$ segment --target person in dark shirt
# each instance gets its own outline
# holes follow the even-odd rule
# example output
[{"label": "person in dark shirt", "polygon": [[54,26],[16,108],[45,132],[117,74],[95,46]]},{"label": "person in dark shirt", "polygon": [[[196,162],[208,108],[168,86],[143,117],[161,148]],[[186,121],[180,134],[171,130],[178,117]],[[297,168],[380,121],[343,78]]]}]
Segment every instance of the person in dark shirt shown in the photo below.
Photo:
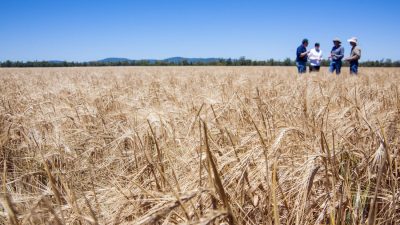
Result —
[{"label": "person in dark shirt", "polygon": [[344,49],[341,45],[341,43],[340,39],[336,38],[333,41],[334,45],[331,51],[331,54],[329,58],[331,59],[331,61],[329,71],[332,73],[336,71],[337,76],[338,75],[341,73],[342,61],[342,60],[344,56]]},{"label": "person in dark shirt", "polygon": [[309,50],[308,52],[307,49],[306,49],[308,45],[308,39],[303,39],[302,44],[297,48],[296,55],[296,64],[298,69],[298,73],[300,74],[302,73],[306,73],[306,67]]}]

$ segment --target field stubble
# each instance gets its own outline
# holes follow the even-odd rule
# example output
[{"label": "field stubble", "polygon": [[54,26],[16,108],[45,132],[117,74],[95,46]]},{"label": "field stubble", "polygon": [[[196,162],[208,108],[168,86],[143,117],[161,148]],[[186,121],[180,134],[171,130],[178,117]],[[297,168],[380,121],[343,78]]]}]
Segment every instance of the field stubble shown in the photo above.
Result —
[{"label": "field stubble", "polygon": [[1,190],[0,223],[19,224],[272,224],[400,224],[400,152],[400,69],[361,69],[362,74],[352,77],[346,74],[338,76],[325,73],[297,76],[294,68],[267,67],[106,67],[102,68],[0,69],[0,136]]}]

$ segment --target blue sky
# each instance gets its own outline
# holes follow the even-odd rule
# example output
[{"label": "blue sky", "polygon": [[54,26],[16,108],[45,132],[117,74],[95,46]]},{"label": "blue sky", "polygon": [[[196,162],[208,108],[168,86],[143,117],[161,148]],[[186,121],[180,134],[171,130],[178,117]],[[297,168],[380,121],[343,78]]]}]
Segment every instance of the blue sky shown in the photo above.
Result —
[{"label": "blue sky", "polygon": [[[284,0],[269,1],[265,0],[168,0],[125,1],[119,0],[108,1],[72,0],[0,0],[0,60],[58,60],[79,61],[94,60],[110,57],[125,57],[133,59],[153,58],[160,59],[174,56],[197,57],[227,57],[237,58],[241,56],[252,59],[267,59],[271,58],[282,59],[287,57],[294,58],[295,50],[302,38],[307,37],[312,44],[316,41],[320,42],[322,50],[327,54],[332,46],[331,39],[337,36],[344,41],[351,36],[358,36],[363,52],[362,60],[389,58],[400,60],[400,26],[400,1],[394,0],[369,1],[365,0],[306,1]],[[344,42],[347,56],[350,50],[348,43]]]}]

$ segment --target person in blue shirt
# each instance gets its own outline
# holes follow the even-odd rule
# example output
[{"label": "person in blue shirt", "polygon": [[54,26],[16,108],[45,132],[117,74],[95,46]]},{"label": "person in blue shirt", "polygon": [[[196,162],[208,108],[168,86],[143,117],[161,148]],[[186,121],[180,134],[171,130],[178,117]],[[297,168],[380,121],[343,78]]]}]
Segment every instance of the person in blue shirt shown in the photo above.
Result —
[{"label": "person in blue shirt", "polygon": [[338,75],[341,73],[342,61],[342,60],[344,56],[344,49],[341,45],[341,42],[339,38],[335,38],[333,41],[334,45],[331,51],[331,54],[329,58],[331,59],[329,71],[332,73],[336,71],[337,76]]},{"label": "person in blue shirt", "polygon": [[299,74],[306,73],[306,67],[308,56],[309,51],[306,49],[308,45],[308,39],[303,39],[302,44],[297,48],[296,55],[296,63],[298,70],[298,72]]}]

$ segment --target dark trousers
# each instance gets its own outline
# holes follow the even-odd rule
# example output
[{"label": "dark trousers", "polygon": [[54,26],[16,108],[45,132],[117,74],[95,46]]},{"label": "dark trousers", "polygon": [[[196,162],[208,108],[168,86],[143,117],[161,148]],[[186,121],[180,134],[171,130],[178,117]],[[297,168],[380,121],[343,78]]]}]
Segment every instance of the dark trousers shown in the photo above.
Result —
[{"label": "dark trousers", "polygon": [[300,74],[302,73],[306,73],[306,62],[296,62],[296,65],[298,69],[298,73]]},{"label": "dark trousers", "polygon": [[332,73],[336,71],[336,73],[338,76],[341,72],[342,62],[340,61],[331,61],[329,71]]},{"label": "dark trousers", "polygon": [[358,61],[351,61],[350,64],[350,74],[354,74],[354,75],[358,74],[358,65],[359,65]]},{"label": "dark trousers", "polygon": [[313,72],[319,72],[320,70],[320,66],[314,66],[310,65],[309,67],[309,71],[310,73]]}]

